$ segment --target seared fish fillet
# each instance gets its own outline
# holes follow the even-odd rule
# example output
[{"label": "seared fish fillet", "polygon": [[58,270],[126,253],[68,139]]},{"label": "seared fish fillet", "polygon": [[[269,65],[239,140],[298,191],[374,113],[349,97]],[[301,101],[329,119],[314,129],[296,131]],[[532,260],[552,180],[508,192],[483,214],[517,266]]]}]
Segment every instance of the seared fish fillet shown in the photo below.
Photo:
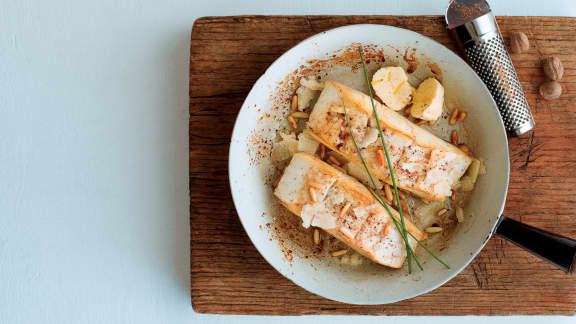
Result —
[{"label": "seared fish fillet", "polygon": [[[389,153],[393,171],[399,187],[427,200],[442,201],[451,194],[451,188],[463,175],[472,161],[472,158],[453,145],[444,141],[375,100],[375,104]],[[350,120],[352,131],[373,176],[381,180],[391,184],[389,169],[383,154],[383,150],[369,96],[363,93],[333,81],[326,81],[325,87],[312,111],[308,124],[310,134],[329,148],[338,152],[351,161],[361,164],[345,120],[344,107],[346,107]]]},{"label": "seared fish fillet", "polygon": [[[274,192],[275,196],[292,212],[301,217],[304,227],[315,226],[321,228],[372,260],[377,263],[394,268],[400,268],[406,258],[406,249],[403,239],[385,208],[381,206],[371,194],[368,189],[353,178],[339,171],[311,154],[305,153],[296,153],[286,168]],[[426,236],[410,222],[405,220],[407,229],[421,241]],[[417,242],[409,236],[409,243],[412,248],[416,248]],[[400,221],[399,215],[394,209],[390,208],[395,218]]]}]

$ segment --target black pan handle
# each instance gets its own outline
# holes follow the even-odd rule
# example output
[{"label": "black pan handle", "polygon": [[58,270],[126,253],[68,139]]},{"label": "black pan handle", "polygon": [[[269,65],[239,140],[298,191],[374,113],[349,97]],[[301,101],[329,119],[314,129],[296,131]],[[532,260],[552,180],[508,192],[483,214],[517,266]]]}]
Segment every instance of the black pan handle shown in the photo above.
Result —
[{"label": "black pan handle", "polygon": [[499,235],[541,258],[551,263],[569,274],[576,275],[576,240],[571,239],[541,230],[527,225],[506,217],[502,215],[496,228],[495,233]]}]

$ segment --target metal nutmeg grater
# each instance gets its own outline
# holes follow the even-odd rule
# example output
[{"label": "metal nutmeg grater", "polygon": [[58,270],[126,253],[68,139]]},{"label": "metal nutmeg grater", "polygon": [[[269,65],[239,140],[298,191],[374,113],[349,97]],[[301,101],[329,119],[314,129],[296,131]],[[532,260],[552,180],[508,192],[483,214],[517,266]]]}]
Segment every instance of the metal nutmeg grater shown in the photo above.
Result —
[{"label": "metal nutmeg grater", "polygon": [[457,42],[468,62],[487,86],[497,104],[506,129],[511,136],[517,136],[525,133],[533,129],[535,123],[521,85],[497,24],[496,20],[487,2],[483,0],[451,0],[446,12],[446,21],[448,29]]}]

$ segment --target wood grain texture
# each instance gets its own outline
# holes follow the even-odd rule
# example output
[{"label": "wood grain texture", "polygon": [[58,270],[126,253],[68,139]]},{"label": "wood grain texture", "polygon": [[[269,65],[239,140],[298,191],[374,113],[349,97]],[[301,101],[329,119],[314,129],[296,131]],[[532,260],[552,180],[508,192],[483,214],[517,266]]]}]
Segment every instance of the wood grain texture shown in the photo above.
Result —
[{"label": "wood grain texture", "polygon": [[[455,50],[456,46],[445,30],[443,18],[439,16],[394,17],[390,16],[243,16],[239,17],[207,17],[196,20],[192,32],[190,66],[190,120],[191,280],[192,307],[199,313],[292,315],[310,314],[454,315],[574,314],[576,309],[576,280],[498,237],[493,237],[475,260],[462,273],[442,287],[420,297],[390,305],[358,306],[334,302],[307,292],[279,274],[261,257],[249,240],[239,221],[232,202],[227,175],[227,154],[234,120],[246,95],[256,80],[274,60],[287,50],[309,36],[338,26],[361,23],[385,24],[410,29],[430,37]],[[498,22],[505,37],[513,31],[524,31],[531,40],[531,48],[527,53],[511,55],[536,120],[536,127],[533,134],[510,140],[511,178],[505,214],[510,217],[547,230],[571,237],[576,237],[576,110],[576,19],[552,17],[499,17]],[[545,101],[538,97],[538,86],[544,79],[540,61],[545,55],[558,55],[566,68],[562,83],[565,92],[559,100]]]}]

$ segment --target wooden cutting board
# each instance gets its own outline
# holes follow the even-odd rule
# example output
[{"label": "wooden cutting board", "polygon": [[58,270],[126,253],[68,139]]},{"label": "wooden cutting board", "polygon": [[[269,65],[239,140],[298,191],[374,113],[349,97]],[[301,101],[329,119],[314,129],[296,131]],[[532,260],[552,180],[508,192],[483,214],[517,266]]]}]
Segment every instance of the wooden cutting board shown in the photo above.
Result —
[{"label": "wooden cutting board", "polygon": [[[228,149],[234,120],[245,97],[256,80],[274,60],[287,50],[309,36],[338,26],[363,23],[384,24],[410,29],[430,37],[455,50],[455,45],[446,32],[443,18],[438,16],[241,16],[237,17],[207,17],[196,20],[192,31],[190,57],[190,119],[189,124],[190,156],[191,292],[193,309],[201,313],[294,315],[307,314],[459,315],[558,314],[574,314],[576,309],[576,280],[498,237],[493,237],[476,259],[460,274],[442,287],[420,297],[390,305],[358,306],[334,302],[312,294],[297,286],[274,270],[258,253],[242,228],[233,205],[227,177]],[[536,130],[530,135],[510,140],[511,176],[505,215],[535,226],[571,237],[576,237],[576,70],[576,19],[551,17],[499,17],[498,21],[506,39],[512,31],[524,31],[532,42],[528,53],[511,55],[536,120]],[[544,79],[539,60],[548,55],[557,55],[564,62],[563,97],[554,101],[543,101],[537,94],[539,85]]]}]

